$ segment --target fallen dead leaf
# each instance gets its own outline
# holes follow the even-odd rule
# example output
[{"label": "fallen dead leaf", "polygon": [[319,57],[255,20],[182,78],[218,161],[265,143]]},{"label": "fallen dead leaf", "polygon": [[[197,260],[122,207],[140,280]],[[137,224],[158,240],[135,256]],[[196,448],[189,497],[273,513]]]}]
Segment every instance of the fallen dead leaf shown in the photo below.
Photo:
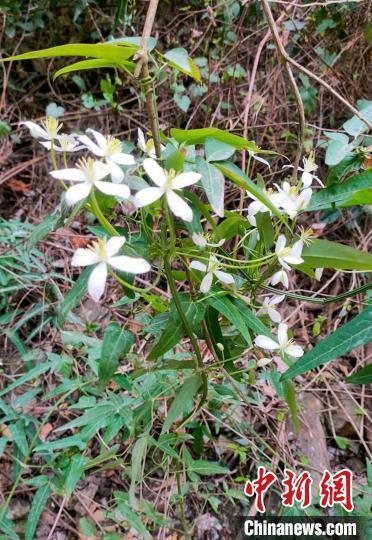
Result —
[{"label": "fallen dead leaf", "polygon": [[14,178],[11,178],[6,184],[13,192],[20,193],[29,193],[32,191],[29,185],[20,180],[18,180]]},{"label": "fallen dead leaf", "polygon": [[44,442],[45,442],[47,438],[50,433],[54,428],[51,423],[46,423],[42,428],[39,434],[40,439]]}]

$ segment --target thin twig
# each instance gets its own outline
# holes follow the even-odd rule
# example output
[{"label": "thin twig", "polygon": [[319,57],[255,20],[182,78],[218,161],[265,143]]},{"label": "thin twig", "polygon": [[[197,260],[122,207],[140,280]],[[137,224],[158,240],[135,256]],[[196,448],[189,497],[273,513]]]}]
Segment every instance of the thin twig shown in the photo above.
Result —
[{"label": "thin twig", "polygon": [[[367,125],[372,130],[372,124],[367,118],[362,115],[358,109],[357,109],[338,92],[329,84],[321,78],[300,64],[288,55],[284,47],[279,38],[279,42],[276,42],[277,46],[279,46],[281,55],[285,60],[287,62],[291,64],[304,74],[316,81],[325,88],[347,107],[350,111]],[[262,0],[262,3],[265,10],[265,4],[271,14],[271,11],[267,0]],[[275,26],[275,20],[274,23]],[[277,33],[277,27],[276,30]]]},{"label": "thin twig", "polygon": [[138,61],[134,72],[135,78],[139,78],[142,72],[144,65],[148,63],[147,51],[149,38],[150,38],[155,18],[159,0],[150,0],[148,10],[146,16],[144,27],[141,40],[141,49],[137,52],[135,57]]}]

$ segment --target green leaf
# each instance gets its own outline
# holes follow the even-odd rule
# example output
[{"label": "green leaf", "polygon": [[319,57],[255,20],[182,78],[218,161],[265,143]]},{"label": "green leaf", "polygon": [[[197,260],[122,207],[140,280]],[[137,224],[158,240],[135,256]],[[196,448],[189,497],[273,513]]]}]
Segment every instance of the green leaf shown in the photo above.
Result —
[{"label": "green leaf", "polygon": [[202,383],[201,377],[197,374],[195,374],[185,380],[178,393],[173,401],[169,410],[161,431],[161,434],[165,433],[183,412],[187,406],[196,394],[200,387]]},{"label": "green leaf", "polygon": [[284,398],[289,408],[294,427],[296,433],[298,433],[299,429],[298,409],[297,406],[295,388],[291,380],[282,380],[282,387],[284,395]]},{"label": "green leaf", "polygon": [[33,498],[31,507],[28,515],[24,533],[24,540],[32,540],[36,537],[34,535],[41,515],[52,492],[50,486],[47,484],[40,487],[36,492]]},{"label": "green leaf", "polygon": [[288,369],[282,376],[282,380],[288,380],[307,371],[319,366],[343,355],[355,348],[368,343],[372,341],[372,335],[371,331],[372,325],[372,307],[368,307],[350,321],[341,327],[317,344],[312,350],[307,353]]},{"label": "green leaf", "polygon": [[205,476],[220,474],[230,474],[229,468],[222,466],[217,463],[211,461],[203,460],[193,460],[188,467],[188,470],[201,475],[207,475]]},{"label": "green leaf", "polygon": [[190,76],[199,82],[201,78],[199,69],[194,62],[188,55],[187,51],[183,48],[174,48],[169,51],[162,56],[167,60],[169,65]]},{"label": "green leaf", "polygon": [[205,148],[206,160],[210,162],[215,161],[227,160],[234,154],[235,150],[234,146],[232,146],[224,142],[211,137],[207,137],[205,141]]},{"label": "green leaf", "polygon": [[73,435],[68,437],[67,437],[53,441],[46,442],[35,447],[34,451],[36,452],[45,451],[49,451],[60,450],[69,448],[77,446],[81,451],[85,450],[87,443],[83,441],[79,435]]},{"label": "green leaf", "polygon": [[[349,134],[354,137],[356,137],[369,130],[368,125],[356,116],[354,116],[344,123],[343,126],[344,130]],[[360,113],[368,120],[372,123],[372,103],[370,100],[364,107],[360,108]]]},{"label": "green leaf", "polygon": [[45,217],[42,222],[33,229],[28,242],[28,247],[31,248],[48,235],[49,233],[57,228],[61,220],[60,214],[50,214]]},{"label": "green leaf", "polygon": [[71,310],[74,309],[86,293],[88,280],[91,273],[93,271],[94,265],[86,268],[82,272],[73,286],[67,294],[65,298],[60,305],[58,311],[58,320],[59,324],[62,324]]},{"label": "green leaf", "polygon": [[132,450],[131,467],[131,482],[129,490],[129,501],[132,507],[137,509],[138,505],[135,495],[135,489],[137,484],[140,480],[142,476],[142,464],[145,458],[149,439],[149,436],[146,434],[138,438]]},{"label": "green leaf", "polygon": [[[131,46],[135,46],[139,48],[141,47],[141,44],[142,36],[132,36],[128,37],[122,37],[111,40],[110,43],[115,43],[119,45]],[[147,44],[147,51],[151,52],[156,46],[157,42],[157,39],[153,37],[149,37]]]},{"label": "green leaf", "polygon": [[68,44],[55,47],[33,51],[10,57],[3,59],[5,61],[27,60],[31,59],[72,56],[73,57],[87,57],[103,59],[119,63],[121,63],[134,55],[138,48],[138,46],[124,47],[118,45],[102,44]]},{"label": "green leaf", "polygon": [[354,147],[353,143],[349,143],[349,138],[345,134],[339,133],[328,133],[324,134],[332,140],[328,144],[326,152],[325,161],[326,165],[332,166],[336,165],[341,162],[344,158],[350,154]]},{"label": "green leaf", "polygon": [[[153,347],[148,356],[148,360],[154,360],[175,346],[185,334],[185,329],[176,309],[174,303],[172,303],[168,321],[165,329],[159,337]],[[183,293],[180,297],[181,303],[186,317],[191,326],[199,325],[204,316],[205,308],[202,304],[191,301],[189,296]]]},{"label": "green leaf", "polygon": [[33,379],[34,379],[40,375],[45,373],[51,369],[52,365],[51,363],[43,363],[36,366],[26,373],[20,377],[14,382],[6,386],[7,387],[0,392],[0,397],[20,386],[25,383]]},{"label": "green leaf", "polygon": [[100,387],[104,387],[116,371],[119,363],[119,359],[129,352],[130,349],[134,342],[134,334],[121,328],[119,324],[115,323],[110,323],[107,327],[104,334],[101,355],[99,362],[98,375],[100,383]]},{"label": "green leaf", "polygon": [[232,301],[234,305],[235,305],[248,328],[249,328],[257,335],[264,335],[270,338],[275,340],[275,339],[271,332],[252,311],[248,307],[243,300],[237,298],[233,298]]},{"label": "green leaf", "polygon": [[93,69],[106,68],[110,68],[121,69],[133,72],[135,64],[133,62],[125,61],[120,63],[116,62],[109,62],[105,59],[93,59],[91,60],[86,60],[80,61],[64,67],[55,72],[53,76],[53,80],[55,80],[59,77],[63,75],[78,71],[89,70]]},{"label": "green leaf", "polygon": [[258,148],[253,141],[248,141],[241,137],[224,131],[218,128],[206,128],[187,130],[172,128],[170,131],[172,137],[179,143],[185,143],[189,145],[200,144],[204,144],[207,138],[214,138],[214,139],[225,143],[239,150],[247,149],[245,150],[261,153],[265,153]]},{"label": "green leaf", "polygon": [[285,222],[284,218],[279,211],[273,204],[270,199],[261,188],[250,180],[248,176],[244,174],[242,170],[234,164],[230,162],[219,162],[214,165],[228,178],[233,182],[239,186],[245,189],[250,193],[257,199],[263,203],[267,208],[271,210],[274,215],[280,219],[280,221]]},{"label": "green leaf", "polygon": [[255,217],[256,219],[257,227],[260,237],[263,241],[266,249],[268,252],[274,243],[274,231],[271,217],[269,212],[258,212]]},{"label": "green leaf", "polygon": [[74,455],[71,460],[68,467],[67,472],[65,479],[63,488],[64,496],[68,499],[70,498],[77,484],[81,478],[84,471],[84,467],[88,460],[87,458],[81,455]]},{"label": "green leaf", "polygon": [[213,164],[209,163],[200,157],[198,156],[196,160],[197,171],[202,175],[201,181],[208,199],[213,209],[219,217],[224,217],[224,196],[225,180],[223,175],[220,170],[216,168]]},{"label": "green leaf", "polygon": [[251,343],[251,338],[249,332],[245,323],[238,308],[234,304],[227,296],[211,296],[206,299],[206,301],[208,304],[223,315],[227,319],[232,323],[244,338],[249,346]]},{"label": "green leaf", "polygon": [[357,205],[372,204],[372,169],[353,176],[347,180],[341,183],[334,184],[324,189],[317,191],[312,197],[306,211],[315,211],[330,208],[332,208],[334,204],[337,208]]},{"label": "green leaf", "polygon": [[372,383],[372,364],[369,364],[352,375],[347,378],[346,381],[347,383],[358,384],[368,384]]},{"label": "green leaf", "polygon": [[216,231],[216,239],[221,240],[223,239],[228,240],[232,238],[237,235],[243,235],[246,228],[251,228],[251,226],[246,218],[239,215],[234,215],[228,217],[218,224]]},{"label": "green leaf", "polygon": [[116,512],[120,518],[120,520],[126,520],[131,527],[136,530],[142,540],[150,540],[153,538],[148,531],[145,526],[137,515],[124,503],[119,503],[116,508]]},{"label": "green leaf", "polygon": [[304,248],[302,254],[305,264],[313,268],[331,268],[343,270],[351,270],[372,271],[372,255],[349,246],[325,240],[315,239],[309,246]]}]

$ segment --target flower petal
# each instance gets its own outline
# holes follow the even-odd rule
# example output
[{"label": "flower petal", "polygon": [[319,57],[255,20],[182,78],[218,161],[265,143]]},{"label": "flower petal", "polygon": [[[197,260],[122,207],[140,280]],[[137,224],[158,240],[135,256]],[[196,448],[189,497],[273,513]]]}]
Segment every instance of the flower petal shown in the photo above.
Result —
[{"label": "flower petal", "polygon": [[137,143],[139,148],[144,152],[146,152],[146,142],[145,137],[143,132],[139,127],[138,129],[138,139]]},{"label": "flower petal", "polygon": [[268,304],[272,306],[280,303],[285,299],[285,295],[275,295],[270,299],[269,300]]},{"label": "flower petal", "polygon": [[50,172],[51,176],[54,178],[62,180],[74,181],[79,182],[86,182],[87,180],[86,176],[82,170],[75,168],[65,168],[67,169],[55,170]]},{"label": "flower petal", "polygon": [[193,218],[193,214],[192,210],[184,200],[177,194],[172,190],[166,192],[167,201],[170,209],[174,215],[182,219],[187,222],[191,222]]},{"label": "flower petal", "polygon": [[110,158],[111,160],[120,165],[124,165],[128,166],[137,164],[134,158],[131,154],[127,154],[122,152],[117,152],[119,153],[113,154]]},{"label": "flower petal", "polygon": [[255,160],[260,162],[266,165],[270,168],[270,165],[268,161],[260,157],[255,154],[253,154],[253,159],[255,159]]},{"label": "flower petal", "polygon": [[203,277],[203,278],[200,285],[200,291],[203,293],[208,293],[211,287],[213,278],[213,274],[209,272]]},{"label": "flower petal", "polygon": [[172,182],[172,189],[180,189],[184,187],[192,185],[196,183],[200,180],[202,175],[198,173],[192,172],[184,172],[175,177],[173,181]]},{"label": "flower petal", "polygon": [[98,263],[100,259],[97,253],[91,249],[78,248],[75,252],[72,258],[71,263],[72,266],[87,266]]},{"label": "flower petal", "polygon": [[198,270],[202,272],[205,272],[207,268],[205,264],[199,261],[192,261],[189,266],[189,268]]},{"label": "flower petal", "polygon": [[78,139],[83,145],[95,155],[101,158],[104,154],[104,150],[102,149],[93,142],[88,136],[84,135],[83,136],[79,136]]},{"label": "flower petal", "polygon": [[302,356],[303,356],[304,352],[301,346],[291,344],[285,348],[285,352],[291,357],[298,358]]},{"label": "flower petal", "polygon": [[88,196],[92,188],[92,184],[86,182],[82,182],[84,183],[79,183],[69,188],[65,193],[65,199],[67,204],[71,206],[84,199]]},{"label": "flower petal", "polygon": [[107,164],[100,161],[94,161],[93,166],[93,167],[95,174],[95,179],[99,181],[100,180],[110,174],[110,169],[108,165]]},{"label": "flower petal", "polygon": [[[282,260],[292,265],[297,265],[302,263],[305,261],[300,257],[296,257],[291,255],[287,255],[283,257],[282,256]],[[286,267],[283,263],[282,265],[286,268]]]},{"label": "flower petal", "polygon": [[107,276],[107,264],[104,262],[100,262],[94,269],[90,275],[88,282],[88,292],[91,297],[97,302],[98,302],[104,292]]},{"label": "flower petal", "polygon": [[125,244],[126,240],[126,238],[122,236],[116,236],[109,239],[106,244],[106,252],[108,257],[112,257],[118,253],[123,245]]},{"label": "flower petal", "polygon": [[20,125],[25,125],[29,130],[32,137],[37,138],[42,138],[50,141],[50,137],[47,131],[36,123],[30,121],[26,121],[24,122],[20,122]]},{"label": "flower petal", "polygon": [[217,269],[214,273],[214,274],[219,281],[225,284],[231,284],[235,283],[233,276],[225,272],[218,270]]},{"label": "flower petal", "polygon": [[152,187],[146,188],[141,190],[137,192],[134,198],[134,203],[137,208],[140,208],[149,205],[160,198],[164,194],[164,190],[159,187]]},{"label": "flower petal", "polygon": [[141,258],[136,258],[125,256],[118,256],[114,257],[110,257],[108,261],[110,265],[119,270],[125,272],[135,274],[144,273],[150,271],[151,266],[145,259]]},{"label": "flower petal", "polygon": [[147,174],[157,186],[161,187],[164,186],[167,180],[165,172],[155,160],[150,158],[146,158],[143,162],[143,166]]},{"label": "flower petal", "polygon": [[275,250],[276,254],[280,253],[280,251],[282,251],[286,244],[286,239],[284,235],[282,233],[278,238],[276,244]]},{"label": "flower petal", "polygon": [[266,336],[262,335],[258,335],[255,339],[254,341],[255,345],[261,348],[269,350],[275,350],[280,348],[279,344],[270,338]]},{"label": "flower petal", "polygon": [[91,133],[92,133],[99,147],[105,152],[105,151],[107,147],[107,138],[103,135],[97,131],[92,129],[93,128],[89,128],[85,131]]},{"label": "flower petal", "polygon": [[281,347],[285,347],[285,346],[288,342],[288,325],[285,323],[280,323],[278,327],[278,340]]},{"label": "flower petal", "polygon": [[268,315],[272,321],[276,323],[280,323],[281,319],[281,316],[279,312],[275,309],[271,307],[268,307],[267,310]]},{"label": "flower petal", "polygon": [[311,187],[313,178],[311,173],[307,171],[304,171],[301,177],[302,185],[304,188],[308,188]]},{"label": "flower petal", "polygon": [[111,178],[114,183],[119,183],[123,181],[124,177],[124,173],[120,167],[110,158],[106,158],[106,162],[110,170]]},{"label": "flower petal", "polygon": [[130,195],[130,191],[128,186],[124,184],[119,184],[101,181],[96,181],[94,186],[102,192],[108,195],[120,197],[127,199]]}]

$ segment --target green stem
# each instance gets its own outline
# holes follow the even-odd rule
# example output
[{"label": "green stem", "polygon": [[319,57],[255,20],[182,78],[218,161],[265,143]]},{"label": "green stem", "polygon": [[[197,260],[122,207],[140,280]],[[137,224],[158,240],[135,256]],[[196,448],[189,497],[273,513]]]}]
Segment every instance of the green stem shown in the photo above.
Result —
[{"label": "green stem", "polygon": [[187,522],[184,511],[183,497],[182,493],[181,484],[181,478],[180,473],[177,469],[176,473],[177,487],[177,488],[180,512],[180,518],[186,539],[191,539],[190,535]]},{"label": "green stem", "polygon": [[94,190],[93,188],[90,195],[90,199],[91,207],[92,211],[98,220],[101,225],[110,236],[119,236],[119,234],[116,230],[108,221],[105,217],[100,208],[97,200],[95,194]]}]

